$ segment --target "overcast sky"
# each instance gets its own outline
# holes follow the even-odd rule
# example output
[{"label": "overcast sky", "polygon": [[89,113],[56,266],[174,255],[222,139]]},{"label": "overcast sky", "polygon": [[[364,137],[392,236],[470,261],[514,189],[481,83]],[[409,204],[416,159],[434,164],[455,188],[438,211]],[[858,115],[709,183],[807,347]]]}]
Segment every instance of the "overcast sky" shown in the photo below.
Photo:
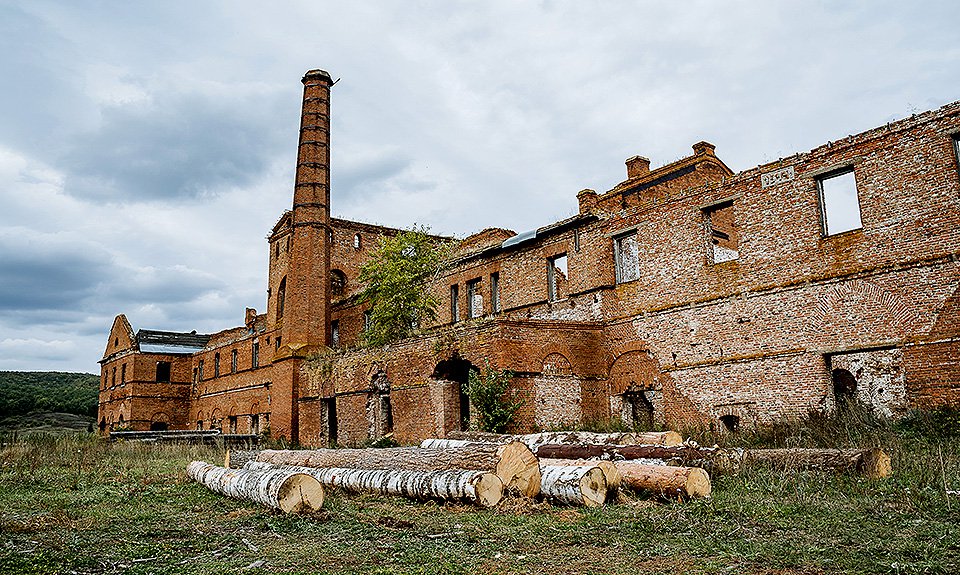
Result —
[{"label": "overcast sky", "polygon": [[403,2],[78,1],[0,1],[0,370],[52,370],[97,372],[113,317],[122,311],[137,328],[210,332],[242,324],[245,306],[265,310],[268,232],[291,202],[303,72],[321,67],[340,80],[332,94],[332,212],[336,216],[398,227],[427,223],[434,232],[463,236],[489,226],[524,231],[574,214],[579,189],[607,190],[625,177],[624,159],[640,153],[656,167],[690,154],[692,143],[707,139],[735,172],[960,99],[960,2],[669,1]]}]

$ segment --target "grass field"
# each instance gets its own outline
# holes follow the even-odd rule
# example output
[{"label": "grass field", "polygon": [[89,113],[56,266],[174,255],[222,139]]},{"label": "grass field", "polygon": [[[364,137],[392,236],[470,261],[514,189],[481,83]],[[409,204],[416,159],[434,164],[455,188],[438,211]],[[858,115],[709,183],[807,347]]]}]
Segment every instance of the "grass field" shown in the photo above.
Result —
[{"label": "grass field", "polygon": [[750,469],[735,475],[715,477],[712,499],[683,503],[666,503],[630,494],[618,504],[587,510],[511,499],[492,509],[330,493],[321,513],[305,516],[284,516],[249,503],[223,498],[188,480],[183,469],[191,459],[222,460],[222,453],[209,448],[103,443],[88,435],[21,435],[0,450],[0,573],[526,573],[566,574],[583,573],[960,573],[960,497],[947,492],[960,490],[960,440],[948,426],[946,432],[935,425],[898,426],[876,425],[850,433],[850,422],[787,426],[773,433],[726,438],[727,442],[813,445],[825,443],[833,433],[834,444],[880,444],[894,457],[894,476],[880,481],[819,473]]}]

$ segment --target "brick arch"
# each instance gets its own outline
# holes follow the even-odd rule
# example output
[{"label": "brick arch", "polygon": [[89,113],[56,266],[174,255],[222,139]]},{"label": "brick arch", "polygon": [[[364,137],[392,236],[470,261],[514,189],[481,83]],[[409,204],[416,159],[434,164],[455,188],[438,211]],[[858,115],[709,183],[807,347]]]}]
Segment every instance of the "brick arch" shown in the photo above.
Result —
[{"label": "brick arch", "polygon": [[253,402],[250,407],[249,410],[249,414],[259,414],[260,412],[260,406],[259,402]]},{"label": "brick arch", "polygon": [[163,412],[156,412],[151,415],[150,419],[151,423],[157,422],[170,424],[170,420],[169,416]]},{"label": "brick arch", "polygon": [[611,396],[621,394],[628,390],[648,390],[657,388],[660,370],[659,365],[650,352],[645,349],[634,349],[620,354],[611,365],[608,374],[609,388]]},{"label": "brick arch", "polygon": [[936,315],[936,319],[929,333],[930,336],[939,338],[956,337],[960,336],[960,284],[953,293],[938,310]]},{"label": "brick arch", "polygon": [[228,412],[228,416],[232,417],[237,415],[238,411],[238,407],[236,403],[235,403],[233,404],[232,404]]},{"label": "brick arch", "polygon": [[812,340],[826,346],[849,345],[865,345],[864,337],[871,337],[876,341],[900,340],[921,322],[920,316],[902,296],[864,280],[852,280],[832,286],[817,297],[807,314],[806,332]]},{"label": "brick arch", "polygon": [[571,363],[565,355],[557,352],[546,354],[541,363],[541,373],[544,375],[558,375],[567,376],[573,374]]}]

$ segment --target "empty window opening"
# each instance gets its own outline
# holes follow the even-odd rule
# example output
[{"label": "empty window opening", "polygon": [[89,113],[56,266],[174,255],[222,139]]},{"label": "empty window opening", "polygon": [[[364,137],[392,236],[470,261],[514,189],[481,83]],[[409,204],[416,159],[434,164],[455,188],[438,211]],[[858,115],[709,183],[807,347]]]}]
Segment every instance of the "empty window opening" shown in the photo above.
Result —
[{"label": "empty window opening", "polygon": [[567,282],[567,258],[566,254],[560,254],[547,260],[548,292],[548,297],[550,301],[555,301],[561,299],[566,296],[568,291]]},{"label": "empty window opening", "polygon": [[739,233],[735,219],[734,206],[732,201],[727,201],[710,207],[704,210],[708,238],[709,253],[712,263],[721,263],[739,259]]},{"label": "empty window opening", "polygon": [[230,434],[237,434],[237,426],[238,420],[237,416],[228,416],[228,428]]},{"label": "empty window opening", "polygon": [[825,235],[833,235],[852,230],[858,229],[862,227],[860,208],[854,169],[845,169],[845,170],[824,176],[817,180],[820,193],[821,206]]},{"label": "empty window opening", "polygon": [[330,271],[331,293],[331,297],[341,297],[345,294],[346,280],[346,275],[340,270],[334,269]]},{"label": "empty window opening", "polygon": [[360,234],[356,233],[354,236],[353,243],[354,248],[359,250],[362,246],[362,239]]},{"label": "empty window opening", "polygon": [[326,408],[324,411],[326,416],[326,422],[325,420],[328,443],[331,446],[336,446],[338,439],[338,426],[336,404],[336,399],[333,397],[320,400]]},{"label": "empty window opening", "polygon": [[285,298],[286,278],[282,278],[278,288],[277,297],[277,313],[276,315],[278,319],[283,317],[284,311]]},{"label": "empty window opening", "polygon": [[164,361],[158,361],[156,365],[156,382],[170,382],[171,378],[171,363]]},{"label": "empty window opening", "polygon": [[256,369],[259,365],[259,342],[255,340],[252,344],[251,355],[251,367]]},{"label": "empty window opening", "polygon": [[466,282],[467,292],[468,317],[472,319],[479,317],[483,314],[483,302],[481,290],[481,282],[480,277]]},{"label": "empty window opening", "polygon": [[654,429],[654,406],[644,391],[628,391],[623,393],[622,414],[621,418],[627,426],[637,431],[648,431]]},{"label": "empty window opening", "polygon": [[100,420],[99,427],[99,429],[100,433],[104,433],[106,429],[107,425],[105,417]]},{"label": "empty window opening", "polygon": [[238,368],[238,351],[234,349],[231,353],[231,373],[236,373]]},{"label": "empty window opening", "polygon": [[202,420],[198,420],[196,423],[196,430],[203,430],[203,422]]},{"label": "empty window opening", "polygon": [[281,345],[281,339],[283,339],[279,336],[278,335],[275,339],[275,349],[278,350],[280,349]]},{"label": "empty window opening", "polygon": [[111,373],[111,387],[115,387],[116,385],[116,367],[113,367]]},{"label": "empty window opening", "polygon": [[858,386],[857,381],[853,374],[847,370],[842,368],[832,369],[831,375],[832,375],[834,398],[839,409],[844,409],[850,406],[855,400]]},{"label": "empty window opening", "polygon": [[198,381],[203,381],[204,377],[204,359],[203,361],[202,359],[198,361],[197,374]]},{"label": "empty window opening", "polygon": [[580,229],[575,227],[573,236],[574,242],[574,248],[575,252],[580,252],[581,247],[580,242]]},{"label": "empty window opening", "polygon": [[957,163],[958,170],[960,170],[960,134],[955,134],[952,139],[953,141],[955,156]]},{"label": "empty window opening", "polygon": [[451,323],[456,323],[459,319],[459,287],[457,283],[450,286],[450,307]]},{"label": "empty window opening", "polygon": [[220,375],[220,354],[221,353],[217,352],[214,357],[214,377],[219,377]]},{"label": "empty window opening", "polygon": [[331,347],[339,347],[340,339],[339,320],[333,320],[330,325],[331,327]]},{"label": "empty window opening", "polygon": [[740,425],[740,417],[736,415],[728,414],[729,415],[724,415],[718,418],[722,424],[727,432],[735,432],[739,431]]},{"label": "empty window opening", "polygon": [[491,291],[491,309],[493,313],[497,313],[501,311],[500,299],[499,276],[499,272],[496,272],[490,275]]},{"label": "empty window opening", "polygon": [[616,283],[623,283],[639,279],[639,261],[637,235],[634,232],[614,238],[615,261],[616,277]]},{"label": "empty window opening", "polygon": [[164,431],[168,430],[169,426],[168,422],[155,421],[157,422],[151,422],[150,427],[150,431]]},{"label": "empty window opening", "polygon": [[431,375],[431,379],[458,383],[457,390],[460,430],[468,430],[470,423],[470,405],[468,391],[470,370],[477,370],[471,363],[455,354],[450,359],[439,362]]},{"label": "empty window opening", "polygon": [[121,385],[124,385],[126,381],[126,364],[122,364],[121,367]]},{"label": "empty window opening", "polygon": [[259,414],[251,414],[250,419],[250,434],[260,434],[260,419]]}]

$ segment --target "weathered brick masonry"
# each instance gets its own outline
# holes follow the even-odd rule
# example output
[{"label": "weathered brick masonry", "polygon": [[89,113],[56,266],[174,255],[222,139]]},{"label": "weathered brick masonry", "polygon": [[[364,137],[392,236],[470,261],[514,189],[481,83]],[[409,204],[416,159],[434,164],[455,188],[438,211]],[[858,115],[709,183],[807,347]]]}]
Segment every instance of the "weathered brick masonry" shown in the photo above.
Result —
[{"label": "weathered brick masonry", "polygon": [[266,314],[247,309],[243,326],[211,335],[133,330],[122,314],[115,321],[101,365],[100,430],[203,427],[242,432],[267,430],[308,445],[360,444],[390,433],[403,443],[465,427],[475,418],[464,392],[468,371],[487,365],[511,371],[513,392],[524,398],[517,431],[617,418],[633,426],[705,424],[731,428],[827,410],[854,399],[887,416],[898,416],[910,408],[960,404],[960,102],[738,173],[731,172],[707,142],[695,143],[692,155],[655,169],[640,155],[627,160],[627,179],[606,193],[578,192],[579,214],[522,234],[492,227],[465,239],[435,289],[442,302],[437,325],[424,326],[420,334],[382,349],[358,348],[366,306],[359,301],[359,269],[380,237],[399,230],[329,217],[329,74],[312,70],[306,76],[293,209],[283,214],[268,238],[270,257]]}]

